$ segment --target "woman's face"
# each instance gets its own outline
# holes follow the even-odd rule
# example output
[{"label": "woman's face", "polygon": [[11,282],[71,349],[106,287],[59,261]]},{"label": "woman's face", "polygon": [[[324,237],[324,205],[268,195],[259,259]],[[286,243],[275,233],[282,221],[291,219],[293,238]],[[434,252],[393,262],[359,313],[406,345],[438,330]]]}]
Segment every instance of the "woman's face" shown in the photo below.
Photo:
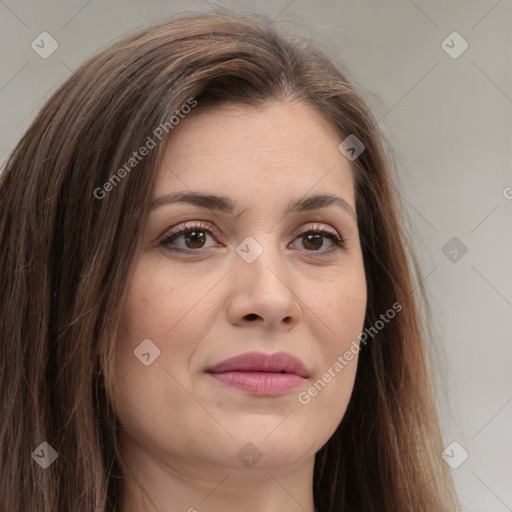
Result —
[{"label": "woman's face", "polygon": [[[276,474],[313,462],[315,453],[326,443],[343,418],[353,387],[357,363],[357,337],[363,327],[366,304],[366,284],[355,211],[354,186],[350,164],[338,149],[341,140],[332,127],[308,106],[300,103],[271,103],[262,110],[231,106],[189,114],[174,129],[153,191],[154,206],[130,274],[117,343],[115,400],[126,447],[143,464],[144,458],[184,477],[213,479],[229,470],[252,476],[271,469]],[[333,201],[316,197],[328,195],[339,199]],[[336,238],[344,239],[343,246],[337,246]]]}]

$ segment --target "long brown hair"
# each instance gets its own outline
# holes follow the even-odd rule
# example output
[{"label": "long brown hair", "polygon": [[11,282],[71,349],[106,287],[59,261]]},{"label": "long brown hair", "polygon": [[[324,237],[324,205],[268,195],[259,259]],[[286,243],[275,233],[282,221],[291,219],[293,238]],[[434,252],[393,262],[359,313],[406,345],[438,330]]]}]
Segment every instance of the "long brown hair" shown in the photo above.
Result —
[{"label": "long brown hair", "polygon": [[[168,119],[194,98],[200,108],[213,108],[222,101],[260,107],[269,101],[300,101],[312,106],[338,129],[341,140],[353,133],[367,148],[352,164],[356,185],[356,205],[368,290],[365,327],[371,326],[397,301],[404,309],[361,349],[353,394],[345,415],[336,432],[316,456],[314,474],[314,503],[321,512],[363,511],[453,512],[457,507],[450,477],[442,461],[439,429],[426,355],[427,334],[415,296],[422,288],[412,289],[417,265],[404,233],[381,132],[356,89],[322,52],[300,38],[280,33],[265,16],[217,12],[184,16],[118,41],[82,65],[51,97],[14,150],[0,176],[0,407],[0,510],[12,512],[119,511],[123,471],[116,443],[119,426],[112,407],[114,345],[130,266],[148,211],[154,180],[167,139],[173,135]],[[30,455],[43,441],[52,446],[59,458],[43,471]],[[127,161],[167,122],[156,147],[128,170]]]}]

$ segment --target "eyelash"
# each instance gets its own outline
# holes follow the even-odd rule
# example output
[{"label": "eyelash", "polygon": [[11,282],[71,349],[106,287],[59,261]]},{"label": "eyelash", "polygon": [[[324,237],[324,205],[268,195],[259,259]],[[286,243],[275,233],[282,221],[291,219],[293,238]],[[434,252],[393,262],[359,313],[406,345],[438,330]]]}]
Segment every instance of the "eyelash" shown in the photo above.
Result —
[{"label": "eyelash", "polygon": [[[195,230],[201,231],[205,232],[213,237],[218,230],[207,224],[200,222],[189,222],[181,225],[176,228],[167,236],[160,241],[160,246],[163,246],[166,250],[184,253],[197,253],[204,252],[204,248],[194,249],[187,249],[170,247],[171,243],[181,236]],[[345,239],[333,231],[323,228],[318,225],[314,225],[307,229],[302,231],[295,235],[297,239],[302,236],[308,234],[313,234],[320,235],[331,240],[335,244],[331,249],[324,251],[319,250],[305,251],[320,256],[328,255],[334,251],[346,249]]]}]

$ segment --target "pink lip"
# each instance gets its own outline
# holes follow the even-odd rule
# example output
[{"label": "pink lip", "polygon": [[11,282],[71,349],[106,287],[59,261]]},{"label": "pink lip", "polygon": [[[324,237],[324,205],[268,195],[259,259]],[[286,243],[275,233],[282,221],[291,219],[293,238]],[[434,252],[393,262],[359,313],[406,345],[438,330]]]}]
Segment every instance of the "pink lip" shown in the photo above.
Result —
[{"label": "pink lip", "polygon": [[207,373],[217,380],[227,385],[239,388],[256,395],[277,395],[298,387],[303,384],[305,379],[310,376],[302,361],[284,352],[269,355],[257,352],[250,352],[230,358],[212,367],[207,369]]}]

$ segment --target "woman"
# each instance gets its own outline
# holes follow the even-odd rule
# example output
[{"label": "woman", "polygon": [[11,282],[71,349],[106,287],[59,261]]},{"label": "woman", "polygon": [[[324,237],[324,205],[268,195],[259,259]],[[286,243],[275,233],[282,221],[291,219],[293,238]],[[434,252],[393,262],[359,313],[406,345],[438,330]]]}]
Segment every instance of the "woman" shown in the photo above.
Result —
[{"label": "woman", "polygon": [[140,32],[109,47],[79,68],[49,100],[10,157],[0,177],[0,194],[2,401],[0,510],[16,511],[284,511],[455,511],[457,507],[449,474],[441,458],[442,447],[427,366],[426,339],[413,289],[408,253],[380,135],[366,105],[338,69],[304,41],[281,35],[264,18],[230,13],[193,14]]}]

